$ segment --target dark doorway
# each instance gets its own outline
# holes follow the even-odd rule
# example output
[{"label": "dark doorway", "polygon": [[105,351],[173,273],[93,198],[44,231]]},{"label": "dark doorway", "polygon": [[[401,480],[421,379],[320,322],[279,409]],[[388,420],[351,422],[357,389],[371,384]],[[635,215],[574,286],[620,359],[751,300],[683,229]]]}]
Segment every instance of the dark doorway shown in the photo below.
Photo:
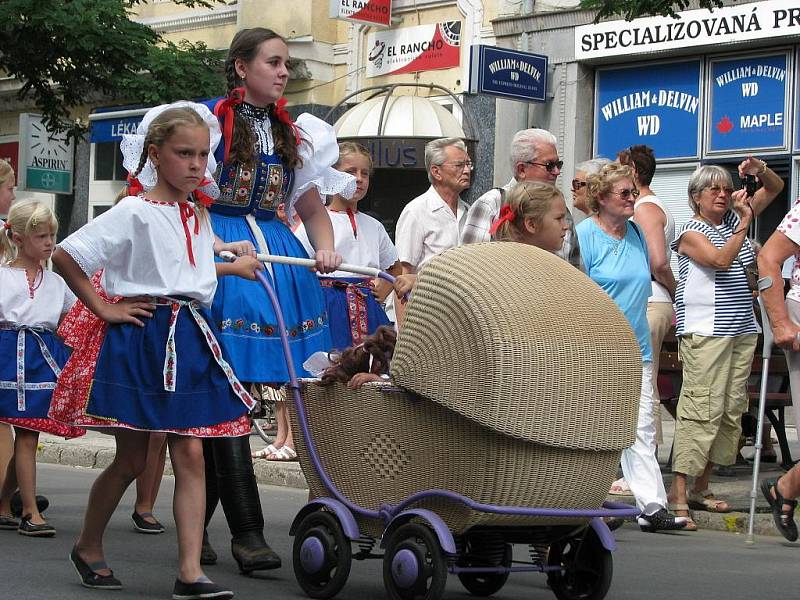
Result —
[{"label": "dark doorway", "polygon": [[408,202],[426,191],[430,187],[425,170],[415,169],[392,168],[390,169],[375,169],[371,178],[369,192],[359,203],[359,210],[366,213],[370,213],[382,223],[393,240],[397,221],[403,209]]}]

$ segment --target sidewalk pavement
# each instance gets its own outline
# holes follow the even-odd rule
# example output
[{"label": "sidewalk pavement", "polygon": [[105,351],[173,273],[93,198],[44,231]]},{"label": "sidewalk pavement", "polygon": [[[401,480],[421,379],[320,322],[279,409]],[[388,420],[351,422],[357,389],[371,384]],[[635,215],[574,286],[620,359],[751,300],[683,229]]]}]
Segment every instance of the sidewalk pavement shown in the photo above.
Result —
[{"label": "sidewalk pavement", "polygon": [[[752,465],[749,461],[746,465],[735,465],[733,478],[713,474],[711,481],[711,487],[717,496],[726,500],[734,509],[732,513],[718,514],[693,510],[693,517],[699,528],[726,531],[738,534],[746,534],[752,484]],[[106,467],[114,457],[115,450],[113,436],[91,431],[84,436],[71,440],[45,434],[41,434],[38,456],[40,462],[101,469]],[[270,461],[254,458],[254,468],[258,483],[296,488],[307,488],[306,481],[298,462]],[[769,506],[758,490],[756,498],[756,517],[754,523],[754,532],[758,535],[779,535],[773,524]],[[659,457],[666,487],[669,488],[671,476],[664,467],[668,461],[674,430],[674,422],[664,411],[663,426],[665,443],[659,447]],[[800,446],[795,428],[789,422],[787,432],[793,458],[800,458]],[[780,476],[784,471],[775,463],[762,463],[759,479]],[[250,438],[251,448],[255,451],[265,447],[267,443],[254,433]],[[633,497],[610,496],[609,500],[633,503]],[[753,453],[753,448],[744,448],[741,453],[749,458]],[[168,458],[164,474],[172,475],[171,465]],[[791,421],[791,411],[787,411],[787,421]],[[779,452],[776,442],[775,449]]]}]

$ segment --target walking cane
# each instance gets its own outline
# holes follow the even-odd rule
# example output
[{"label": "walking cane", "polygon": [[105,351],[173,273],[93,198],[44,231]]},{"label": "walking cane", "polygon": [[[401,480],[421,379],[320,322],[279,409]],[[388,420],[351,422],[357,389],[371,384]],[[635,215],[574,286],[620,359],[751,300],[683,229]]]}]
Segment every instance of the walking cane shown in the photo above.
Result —
[{"label": "walking cane", "polygon": [[755,511],[762,444],[762,438],[769,371],[769,365],[773,344],[773,336],[767,313],[760,293],[772,286],[772,280],[766,277],[758,280],[758,288],[759,292],[758,303],[761,315],[763,334],[763,345],[762,354],[763,360],[759,399],[756,434],[755,439],[755,450],[752,483],[752,488],[750,494],[750,504],[748,530],[745,544],[754,545],[754,537],[753,532]]}]

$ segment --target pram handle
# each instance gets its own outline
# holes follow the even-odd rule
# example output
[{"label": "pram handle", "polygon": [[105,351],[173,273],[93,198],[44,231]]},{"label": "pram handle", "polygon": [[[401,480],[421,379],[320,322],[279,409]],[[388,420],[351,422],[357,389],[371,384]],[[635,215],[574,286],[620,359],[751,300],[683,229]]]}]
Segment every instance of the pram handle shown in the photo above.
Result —
[{"label": "pram handle", "polygon": [[[313,268],[316,264],[315,260],[308,258],[301,258],[289,256],[272,255],[259,253],[256,257],[258,261],[283,264]],[[376,268],[364,267],[357,265],[342,263],[337,270],[367,276],[373,278],[382,278],[394,284],[394,277]],[[220,258],[230,261],[235,260],[236,256],[232,253],[228,251],[224,251],[219,254]]]}]

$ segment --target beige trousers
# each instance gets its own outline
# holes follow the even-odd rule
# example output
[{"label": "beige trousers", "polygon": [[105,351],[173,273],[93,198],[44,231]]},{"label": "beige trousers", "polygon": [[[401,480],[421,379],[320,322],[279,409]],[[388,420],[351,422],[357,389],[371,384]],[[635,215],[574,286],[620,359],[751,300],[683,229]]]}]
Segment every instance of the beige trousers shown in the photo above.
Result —
[{"label": "beige trousers", "polygon": [[653,414],[656,432],[656,444],[661,445],[663,441],[660,395],[658,389],[659,357],[663,341],[672,324],[674,312],[672,303],[663,302],[652,302],[647,304],[647,319],[650,331],[653,361]]},{"label": "beige trousers", "polygon": [[680,357],[683,363],[683,381],[678,405],[672,471],[694,477],[701,475],[708,462],[721,465],[730,465],[735,463],[741,431],[741,416],[748,406],[747,385],[758,335],[749,334],[732,337],[717,337],[692,334],[681,338],[679,346]]}]

